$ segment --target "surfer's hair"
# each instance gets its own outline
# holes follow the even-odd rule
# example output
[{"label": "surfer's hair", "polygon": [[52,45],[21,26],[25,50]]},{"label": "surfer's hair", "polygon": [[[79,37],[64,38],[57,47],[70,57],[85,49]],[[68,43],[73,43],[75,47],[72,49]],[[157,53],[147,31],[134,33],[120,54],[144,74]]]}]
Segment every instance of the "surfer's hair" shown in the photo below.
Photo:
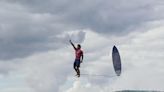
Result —
[{"label": "surfer's hair", "polygon": [[81,45],[80,44],[76,45],[80,48],[81,48]]}]

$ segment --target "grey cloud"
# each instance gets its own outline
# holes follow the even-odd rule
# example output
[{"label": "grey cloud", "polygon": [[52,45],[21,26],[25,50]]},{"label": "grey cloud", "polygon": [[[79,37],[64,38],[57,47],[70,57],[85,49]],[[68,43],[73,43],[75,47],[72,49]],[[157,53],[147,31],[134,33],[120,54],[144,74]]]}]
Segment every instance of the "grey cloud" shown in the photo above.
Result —
[{"label": "grey cloud", "polygon": [[[89,4],[92,6],[89,7],[81,5],[80,9],[79,8],[75,8],[74,11],[70,11],[72,12],[68,17],[68,21],[73,22],[75,25],[86,28],[89,28],[96,31],[97,32],[101,33],[118,34],[126,33],[130,32],[133,28],[135,28],[143,23],[148,22],[146,21],[151,21],[156,19],[156,14],[161,13],[159,12],[155,14],[153,13],[156,12],[152,9],[155,7],[153,3],[154,3],[154,1],[150,2],[138,1],[139,2],[130,1],[129,0],[127,4],[125,0],[123,1],[116,2],[114,1],[102,1],[99,5],[99,2],[97,5],[93,6],[94,3]],[[130,31],[129,29],[130,27]]]},{"label": "grey cloud", "polygon": [[[50,13],[56,16],[58,16],[59,20],[59,22],[64,24],[64,27],[68,26],[72,28],[89,28],[97,32],[102,33],[106,33],[106,32],[114,34],[118,34],[127,33],[129,32],[143,23],[155,20],[159,18],[160,17],[156,15],[164,15],[160,12],[164,9],[161,7],[157,7],[161,4],[159,3],[163,3],[162,0],[157,0],[159,1],[153,0],[146,1],[140,0],[131,1],[125,0],[116,0],[118,1],[110,0],[111,1],[105,0],[90,0],[92,1],[85,0],[81,1],[73,0],[47,0],[49,1],[39,0],[32,1],[26,0],[15,0],[15,2],[18,2],[26,6],[29,10],[33,12],[44,13]],[[154,8],[159,8],[158,11]]]},{"label": "grey cloud", "polygon": [[[106,33],[106,32],[114,34],[128,33],[129,32],[134,28],[148,21],[152,21],[158,19],[159,16],[156,16],[162,14],[161,11],[164,9],[158,5],[161,3],[163,3],[162,0],[157,0],[159,1],[153,0],[146,1],[140,0],[131,1],[125,0],[116,0],[118,1],[110,0],[111,1],[105,0],[90,0],[92,1],[85,0],[81,1],[73,0],[46,0],[48,1],[42,0],[30,0],[32,1],[26,0],[8,0],[13,2],[22,4],[32,12],[43,13],[50,13],[58,17],[59,21],[60,24],[61,22],[64,26],[63,27],[80,28],[89,28],[97,32],[102,33]],[[158,11],[154,9],[157,8],[157,7],[159,8]]]},{"label": "grey cloud", "polygon": [[[0,25],[0,43],[1,41],[0,48],[1,52],[0,53],[0,59],[9,59],[17,57],[25,57],[32,54],[37,52],[50,50],[52,49],[54,50],[63,46],[66,42],[68,36],[65,36],[65,38],[60,38],[56,36],[64,33],[64,31],[82,29],[90,29],[96,32],[107,35],[117,35],[128,34],[131,30],[135,29],[140,25],[147,22],[164,18],[162,16],[163,7],[158,7],[163,3],[162,0],[157,0],[159,1],[153,0],[146,1],[140,0],[131,1],[123,0],[89,0],[91,1],[85,0],[81,1],[73,0],[32,0],[1,0],[0,19],[1,20]],[[76,35],[81,37],[77,38],[78,42],[82,42],[85,37],[85,33],[80,33]]]},{"label": "grey cloud", "polygon": [[[1,19],[0,26],[0,59],[5,59],[20,58],[28,56],[34,53],[45,51],[47,51],[51,49],[55,49],[54,50],[62,46],[63,42],[62,44],[61,39],[58,38],[55,36],[62,33],[60,26],[58,26],[54,25],[54,21],[52,18],[51,14],[38,14],[30,13],[22,6],[16,7],[17,5],[10,4],[8,3],[3,2],[1,3],[2,5],[0,11],[0,21]],[[14,10],[13,8],[14,6]]]}]

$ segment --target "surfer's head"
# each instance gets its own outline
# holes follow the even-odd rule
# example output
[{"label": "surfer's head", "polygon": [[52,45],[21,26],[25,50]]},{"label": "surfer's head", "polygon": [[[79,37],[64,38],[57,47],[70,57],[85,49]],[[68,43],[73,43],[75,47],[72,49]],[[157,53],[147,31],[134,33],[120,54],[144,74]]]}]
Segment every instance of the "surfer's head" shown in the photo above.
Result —
[{"label": "surfer's head", "polygon": [[79,44],[77,44],[77,49],[81,49],[81,45]]}]

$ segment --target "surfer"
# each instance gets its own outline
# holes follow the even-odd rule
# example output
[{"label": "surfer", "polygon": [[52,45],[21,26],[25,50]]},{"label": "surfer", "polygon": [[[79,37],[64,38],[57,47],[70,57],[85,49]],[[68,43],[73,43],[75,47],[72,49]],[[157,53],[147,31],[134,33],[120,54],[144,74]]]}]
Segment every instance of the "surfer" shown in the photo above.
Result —
[{"label": "surfer", "polygon": [[80,68],[79,70],[80,66],[80,65],[83,61],[83,51],[81,49],[81,45],[79,44],[78,43],[76,48],[75,46],[72,42],[71,40],[69,41],[70,43],[73,47],[75,51],[75,60],[73,66],[77,74],[75,75],[79,77],[80,77]]}]

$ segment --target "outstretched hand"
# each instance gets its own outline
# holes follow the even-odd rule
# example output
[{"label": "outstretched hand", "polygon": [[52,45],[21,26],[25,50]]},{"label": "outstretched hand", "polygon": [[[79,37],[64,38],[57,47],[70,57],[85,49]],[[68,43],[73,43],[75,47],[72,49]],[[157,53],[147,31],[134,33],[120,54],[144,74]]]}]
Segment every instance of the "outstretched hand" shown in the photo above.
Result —
[{"label": "outstretched hand", "polygon": [[73,41],[69,40],[70,43],[73,43],[71,42]]}]

